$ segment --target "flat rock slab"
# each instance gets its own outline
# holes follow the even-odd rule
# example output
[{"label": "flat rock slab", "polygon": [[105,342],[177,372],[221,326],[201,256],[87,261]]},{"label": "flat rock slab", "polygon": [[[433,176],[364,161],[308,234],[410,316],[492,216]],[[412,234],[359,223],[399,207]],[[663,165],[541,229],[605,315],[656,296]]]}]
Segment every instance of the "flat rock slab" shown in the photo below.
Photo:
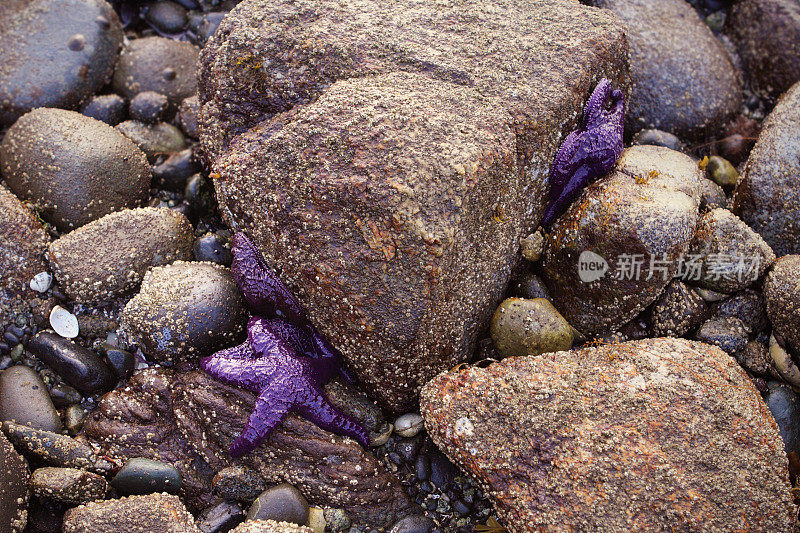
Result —
[{"label": "flat rock slab", "polygon": [[[154,369],[134,373],[127,388],[108,393],[85,423],[85,436],[105,455],[119,464],[132,457],[144,457],[172,464],[180,471],[183,482],[182,496],[191,510],[200,510],[213,503],[212,480],[215,472],[236,464],[253,470],[268,484],[286,482],[295,486],[315,505],[345,509],[355,523],[377,528],[389,526],[403,516],[420,511],[404,494],[397,478],[385,470],[375,458],[354,441],[328,433],[302,418],[293,415],[286,419],[257,450],[235,461],[228,454],[229,446],[242,430],[255,402],[254,394],[217,382],[201,372],[175,373],[167,370]],[[351,414],[346,404],[338,404],[339,408]]]},{"label": "flat rock slab", "polygon": [[486,324],[507,282],[520,237],[536,227],[546,204],[549,164],[565,133],[575,128],[586,97],[603,75],[627,88],[627,48],[623,30],[612,14],[565,0],[437,2],[360,0],[349,2],[249,0],[232,11],[201,55],[200,100],[203,106],[201,141],[213,167],[221,210],[233,226],[247,232],[309,312],[312,321],[343,353],[351,366],[384,406],[399,413],[413,408],[420,386],[437,373],[468,357],[480,326]]},{"label": "flat rock slab", "polygon": [[493,501],[501,522],[512,531],[671,531],[680,530],[739,531],[790,531],[796,514],[788,478],[788,464],[776,423],[746,374],[731,357],[715,347],[681,339],[659,338],[531,357],[509,358],[485,368],[473,368],[440,374],[422,390],[421,405],[429,433],[440,448],[483,486]]}]

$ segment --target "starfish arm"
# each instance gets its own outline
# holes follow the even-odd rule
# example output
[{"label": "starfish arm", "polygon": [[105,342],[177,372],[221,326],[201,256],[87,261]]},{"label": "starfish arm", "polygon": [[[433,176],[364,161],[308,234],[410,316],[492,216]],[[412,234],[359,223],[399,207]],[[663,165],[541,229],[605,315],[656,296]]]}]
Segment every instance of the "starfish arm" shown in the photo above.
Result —
[{"label": "starfish arm", "polygon": [[326,431],[350,437],[366,448],[369,446],[369,437],[367,431],[356,421],[340,411],[330,403],[324,393],[310,382],[305,389],[302,402],[298,404],[297,411],[302,416]]},{"label": "starfish arm", "polygon": [[262,355],[274,355],[282,358],[299,357],[295,346],[290,343],[290,339],[286,339],[281,336],[280,332],[273,329],[275,325],[272,320],[263,318],[258,316],[252,316],[248,323],[248,340],[251,344],[256,352]]},{"label": "starfish arm", "polygon": [[582,125],[582,129],[585,130],[603,121],[604,107],[607,100],[612,95],[612,87],[610,82],[607,78],[602,78],[593,91],[585,106],[583,116]]},{"label": "starfish arm", "polygon": [[541,225],[545,227],[549,225],[566,210],[570,203],[577,195],[583,187],[585,187],[594,176],[591,165],[581,165],[576,171],[561,192],[560,196],[550,204],[545,212]]},{"label": "starfish arm", "polygon": [[221,357],[213,356],[205,357],[200,360],[200,367],[211,376],[221,381],[231,384],[238,385],[243,379],[246,374],[251,371],[251,360],[243,359]]},{"label": "starfish arm", "polygon": [[239,232],[234,235],[232,250],[234,257],[231,268],[236,283],[250,307],[260,314],[267,314],[273,311],[279,313],[286,319],[294,322],[303,323],[307,321],[299,301],[273,271],[268,268],[260,253],[250,239],[243,233]]},{"label": "starfish arm", "polygon": [[273,389],[265,389],[256,400],[255,406],[241,434],[232,444],[229,451],[231,457],[238,458],[255,449],[287,416],[291,408],[291,404],[286,402],[282,396]]}]

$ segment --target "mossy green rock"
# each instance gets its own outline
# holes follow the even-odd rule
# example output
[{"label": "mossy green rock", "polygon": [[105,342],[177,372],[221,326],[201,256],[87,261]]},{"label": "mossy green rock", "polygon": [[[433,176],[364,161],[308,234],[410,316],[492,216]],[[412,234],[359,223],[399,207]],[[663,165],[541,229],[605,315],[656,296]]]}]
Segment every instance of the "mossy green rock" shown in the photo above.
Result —
[{"label": "mossy green rock", "polygon": [[571,347],[574,338],[571,326],[547,299],[541,298],[530,299],[508,298],[497,308],[491,323],[491,336],[498,351],[503,357],[530,355],[566,350]]}]

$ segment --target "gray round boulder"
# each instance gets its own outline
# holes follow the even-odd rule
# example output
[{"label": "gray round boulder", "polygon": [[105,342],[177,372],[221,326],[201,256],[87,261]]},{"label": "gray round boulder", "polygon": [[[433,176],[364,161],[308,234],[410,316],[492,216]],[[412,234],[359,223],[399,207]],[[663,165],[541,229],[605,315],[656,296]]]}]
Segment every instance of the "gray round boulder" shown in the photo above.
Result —
[{"label": "gray round boulder", "polygon": [[747,161],[733,198],[732,211],[757,232],[772,248],[777,256],[800,253],[800,165],[800,130],[797,126],[800,121],[800,83],[793,86],[780,100],[765,122],[761,133]]},{"label": "gray round boulder", "polygon": [[12,124],[18,117],[37,107],[75,107],[105,85],[110,79],[117,61],[123,38],[121,24],[113,8],[103,0],[4,0],[0,6],[0,57],[4,58],[0,64],[0,126]]},{"label": "gray round boulder", "polygon": [[134,207],[146,199],[149,189],[151,170],[143,153],[126,137],[107,124],[72,111],[40,107],[22,117],[9,129],[0,145],[0,168],[9,188],[21,198],[33,202],[43,217],[62,231],[72,230],[111,212],[127,207]]},{"label": "gray round boulder", "polygon": [[733,65],[721,44],[688,3],[683,0],[593,0],[595,5],[610,9],[622,19],[628,29],[633,89],[627,115],[627,125],[633,132],[645,128],[655,128],[672,133],[682,138],[700,137],[704,134],[719,128],[738,111],[741,104],[741,82]]},{"label": "gray round boulder", "polygon": [[207,354],[235,343],[243,331],[247,315],[243,300],[229,269],[213,263],[193,263],[178,261],[167,266],[155,267],[145,275],[140,292],[126,305],[120,319],[122,329],[135,341],[139,343],[148,358],[159,361],[177,361],[190,357]]},{"label": "gray round boulder", "polygon": [[775,333],[781,336],[788,346],[796,352],[800,352],[800,255],[783,256],[776,262],[765,283],[764,292],[768,315]]},{"label": "gray round boulder", "polygon": [[542,273],[555,306],[572,326],[584,334],[612,331],[630,320],[657,298],[677,272],[680,257],[688,248],[696,229],[700,196],[701,172],[694,160],[686,155],[663,147],[642,145],[628,148],[623,154],[614,171],[604,178],[587,187],[552,228],[547,238],[542,266]]},{"label": "gray round boulder", "polygon": [[133,40],[123,51],[114,75],[113,82],[115,91],[130,99],[140,92],[153,91],[165,95],[172,106],[177,107],[184,99],[197,93],[196,65],[200,49],[192,44],[162,37],[146,37]]},{"label": "gray round boulder", "polygon": [[80,302],[93,303],[128,292],[138,286],[149,267],[168,264],[177,260],[191,260],[194,236],[191,224],[184,215],[170,209],[147,207],[112,213],[103,217],[61,237],[50,244],[47,256],[60,287],[73,299]]}]

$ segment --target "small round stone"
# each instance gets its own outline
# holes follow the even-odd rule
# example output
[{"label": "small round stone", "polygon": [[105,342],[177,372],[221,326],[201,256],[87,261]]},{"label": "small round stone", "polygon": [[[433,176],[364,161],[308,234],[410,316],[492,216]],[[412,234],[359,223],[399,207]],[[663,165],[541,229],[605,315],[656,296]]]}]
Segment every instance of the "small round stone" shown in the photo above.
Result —
[{"label": "small round stone", "polygon": [[729,192],[735,187],[739,177],[739,174],[735,167],[727,160],[719,156],[713,156],[708,159],[706,166],[706,175],[716,183]]},{"label": "small round stone", "polygon": [[345,531],[351,526],[351,522],[347,514],[343,509],[335,508],[325,508],[324,511],[325,520],[330,531],[335,533]]},{"label": "small round stone", "polygon": [[217,263],[226,266],[230,266],[233,258],[230,248],[226,246],[223,240],[217,234],[207,234],[195,240],[194,247],[194,256],[197,261],[207,261]]},{"label": "small round stone", "polygon": [[164,119],[168,106],[168,102],[167,97],[162,94],[152,91],[142,91],[132,98],[129,104],[129,116],[134,120],[149,124],[154,124]]},{"label": "small round stone", "polygon": [[199,138],[199,120],[200,106],[198,97],[195,95],[183,100],[179,106],[178,115],[178,121],[183,132],[188,136],[195,139]]},{"label": "small round stone", "polygon": [[126,119],[126,111],[127,107],[125,99],[116,94],[109,94],[95,96],[88,100],[81,109],[81,113],[85,116],[101,121],[111,126],[115,126]]},{"label": "small round stone", "polygon": [[686,146],[678,137],[671,133],[665,131],[654,129],[643,129],[634,136],[632,142],[633,145],[652,145],[665,147],[677,151],[682,152],[686,150]]},{"label": "small round stone", "polygon": [[119,379],[126,379],[131,376],[135,368],[136,360],[133,354],[116,346],[112,345],[108,343],[104,343],[101,348],[109,364]]},{"label": "small round stone", "polygon": [[212,483],[215,492],[226,499],[242,501],[253,501],[261,493],[265,490],[265,485],[263,479],[254,470],[241,466],[232,466],[221,469],[213,478]]},{"label": "small round stone", "polygon": [[309,516],[309,506],[304,496],[294,487],[288,484],[280,484],[266,490],[254,501],[247,514],[247,520],[271,520],[288,522],[301,525],[307,525]]},{"label": "small round stone", "polygon": [[63,307],[56,305],[51,311],[49,317],[49,322],[54,331],[62,337],[71,339],[77,337],[79,333],[79,324],[76,316]]},{"label": "small round stone", "polygon": [[201,169],[200,164],[195,160],[191,147],[184,150],[170,154],[164,161],[153,167],[153,177],[159,187],[178,192],[183,191],[189,178]]},{"label": "small round stone", "polygon": [[397,418],[394,423],[395,433],[403,437],[412,437],[418,434],[424,427],[424,421],[421,415],[417,413],[407,413]]},{"label": "small round stone", "polygon": [[159,493],[163,492],[176,493],[182,488],[183,484],[179,471],[172,465],[162,462],[144,458],[130,458],[111,481],[111,485],[121,494],[125,495]]},{"label": "small round stone", "polygon": [[205,509],[197,516],[196,523],[201,532],[209,533],[216,532],[224,532],[229,531],[243,521],[245,514],[243,506],[239,502],[222,501]]},{"label": "small round stone", "polygon": [[36,372],[27,366],[17,365],[8,368],[0,373],[0,421],[12,421],[42,430],[56,432],[61,430],[62,423],[44,383]]},{"label": "small round stone", "polygon": [[573,330],[570,325],[547,299],[540,298],[530,299],[508,298],[497,308],[490,325],[492,339],[501,357],[533,355],[570,349],[574,338]]},{"label": "small round stone", "polygon": [[81,51],[85,48],[86,44],[86,38],[81,34],[75,34],[69,39],[68,44],[69,49],[76,52]]},{"label": "small round stone", "polygon": [[70,435],[74,436],[78,434],[82,428],[87,416],[88,412],[79,405],[69,405],[65,411],[65,425]]},{"label": "small round stone", "polygon": [[53,277],[51,273],[45,271],[37,274],[31,279],[30,284],[30,288],[35,291],[41,293],[45,293],[50,287],[52,283]]},{"label": "small round stone", "polygon": [[102,476],[79,469],[71,468],[43,467],[34,471],[30,480],[30,484],[33,494],[40,498],[48,499],[69,504],[80,504],[103,498],[108,490],[108,484]]},{"label": "small round stone", "polygon": [[520,241],[522,255],[529,261],[534,262],[538,261],[543,253],[544,245],[544,237],[542,232],[539,230],[534,233],[524,238]]},{"label": "small round stone", "polygon": [[114,387],[117,381],[116,377],[98,354],[71,341],[47,331],[42,331],[32,338],[28,345],[28,350],[40,360],[46,364],[68,383],[87,396],[102,392],[106,392]]},{"label": "small round stone", "polygon": [[316,533],[324,533],[326,529],[326,522],[323,509],[318,507],[310,507],[309,509],[308,526]]},{"label": "small round stone", "polygon": [[189,178],[184,189],[184,195],[186,200],[191,206],[193,211],[198,215],[207,213],[213,209],[214,201],[212,186],[210,182],[202,174],[198,173]]},{"label": "small round stone", "polygon": [[423,515],[414,515],[412,516],[408,516],[395,523],[389,531],[389,533],[430,533],[436,524],[429,518]]},{"label": "small round stone", "polygon": [[156,2],[148,10],[145,17],[147,22],[162,33],[169,34],[176,34],[182,31],[187,23],[187,12],[183,7],[173,2],[164,0]]},{"label": "small round stone", "polygon": [[768,389],[765,400],[770,411],[778,426],[789,461],[790,472],[795,476],[800,474],[800,398],[790,386],[779,382],[772,381],[767,384]]},{"label": "small round stone", "polygon": [[135,144],[144,152],[151,163],[156,161],[157,156],[180,151],[186,149],[186,141],[181,131],[171,124],[164,122],[149,124],[133,120],[129,120],[118,124],[115,128]]}]

